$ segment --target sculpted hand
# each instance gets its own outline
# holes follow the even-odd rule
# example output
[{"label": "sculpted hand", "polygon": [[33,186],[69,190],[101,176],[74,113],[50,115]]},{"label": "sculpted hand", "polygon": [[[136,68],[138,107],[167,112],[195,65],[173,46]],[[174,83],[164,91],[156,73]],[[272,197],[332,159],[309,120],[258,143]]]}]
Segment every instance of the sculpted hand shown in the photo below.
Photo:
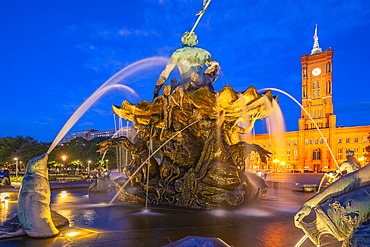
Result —
[{"label": "sculpted hand", "polygon": [[297,213],[294,218],[294,222],[296,227],[301,228],[300,223],[303,219],[305,217],[311,212],[311,206],[309,204],[305,203],[300,209]]}]

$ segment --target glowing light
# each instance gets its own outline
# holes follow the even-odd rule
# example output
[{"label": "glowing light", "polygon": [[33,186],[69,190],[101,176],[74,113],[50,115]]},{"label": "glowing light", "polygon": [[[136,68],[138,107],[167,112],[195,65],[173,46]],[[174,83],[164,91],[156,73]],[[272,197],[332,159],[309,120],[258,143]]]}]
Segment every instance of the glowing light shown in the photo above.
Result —
[{"label": "glowing light", "polygon": [[77,235],[80,233],[78,232],[71,232],[66,235],[72,237]]},{"label": "glowing light", "polygon": [[68,197],[67,196],[67,192],[66,191],[62,191],[61,193],[61,197],[64,198]]},{"label": "glowing light", "polygon": [[1,201],[2,202],[6,201],[5,198],[10,196],[9,193],[1,193],[0,197]]},{"label": "glowing light", "polygon": [[8,206],[9,200],[5,199],[7,200],[4,200],[5,205],[5,209],[8,209]]}]

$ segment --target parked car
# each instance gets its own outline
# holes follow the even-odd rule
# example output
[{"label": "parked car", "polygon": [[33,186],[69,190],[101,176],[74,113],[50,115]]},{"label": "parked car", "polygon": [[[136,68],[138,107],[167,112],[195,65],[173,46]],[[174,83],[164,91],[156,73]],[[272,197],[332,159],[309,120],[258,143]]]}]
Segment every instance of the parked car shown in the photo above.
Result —
[{"label": "parked car", "polygon": [[304,170],[304,173],[313,173],[313,171],[311,170]]},{"label": "parked car", "polygon": [[291,170],[290,173],[301,173],[301,171],[297,170]]}]

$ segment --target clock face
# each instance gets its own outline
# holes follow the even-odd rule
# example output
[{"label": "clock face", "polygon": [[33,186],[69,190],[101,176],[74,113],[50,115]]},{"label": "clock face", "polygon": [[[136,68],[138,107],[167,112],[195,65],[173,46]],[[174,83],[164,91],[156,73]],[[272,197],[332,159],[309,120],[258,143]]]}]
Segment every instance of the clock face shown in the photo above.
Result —
[{"label": "clock face", "polygon": [[313,76],[317,76],[321,73],[321,69],[320,68],[316,68],[312,70],[312,74]]}]

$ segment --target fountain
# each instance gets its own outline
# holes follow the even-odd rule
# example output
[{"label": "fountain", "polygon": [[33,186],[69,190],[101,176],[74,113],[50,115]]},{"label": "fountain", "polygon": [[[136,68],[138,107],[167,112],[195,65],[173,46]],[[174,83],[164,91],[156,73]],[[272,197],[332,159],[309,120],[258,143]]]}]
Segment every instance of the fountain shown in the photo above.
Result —
[{"label": "fountain", "polygon": [[[182,37],[183,47],[173,53],[165,69],[160,75],[154,90],[154,98],[152,102],[142,101],[136,104],[132,104],[125,100],[121,106],[113,106],[113,112],[127,121],[132,121],[134,125],[139,131],[132,142],[126,137],[113,138],[100,144],[100,153],[104,153],[111,148],[121,147],[131,153],[132,161],[126,168],[126,174],[131,182],[131,187],[125,191],[124,186],[115,183],[118,200],[193,208],[205,208],[234,207],[245,201],[251,201],[257,197],[253,192],[251,179],[244,173],[246,168],[245,160],[251,151],[256,151],[264,162],[270,153],[258,146],[240,141],[239,134],[249,133],[253,127],[256,120],[265,118],[271,111],[271,107],[266,106],[266,100],[272,105],[276,102],[270,90],[260,95],[253,86],[241,93],[235,92],[230,86],[226,86],[218,92],[215,92],[212,85],[218,76],[219,65],[206,50],[196,47],[197,41],[196,34],[187,32]],[[171,79],[172,85],[164,85],[163,90],[164,94],[159,95],[160,90],[167,79],[171,71],[177,64],[180,74],[180,81],[175,85],[176,79]],[[155,152],[151,152],[149,146],[153,140],[158,148]],[[265,184],[257,182],[252,183],[261,187],[255,189],[268,190]],[[159,163],[152,157],[156,152],[160,152],[161,159]],[[239,122],[250,123],[245,129],[237,125]],[[204,65],[209,66],[203,73]],[[201,59],[195,59],[198,55]],[[127,190],[133,190],[132,194]]]}]

